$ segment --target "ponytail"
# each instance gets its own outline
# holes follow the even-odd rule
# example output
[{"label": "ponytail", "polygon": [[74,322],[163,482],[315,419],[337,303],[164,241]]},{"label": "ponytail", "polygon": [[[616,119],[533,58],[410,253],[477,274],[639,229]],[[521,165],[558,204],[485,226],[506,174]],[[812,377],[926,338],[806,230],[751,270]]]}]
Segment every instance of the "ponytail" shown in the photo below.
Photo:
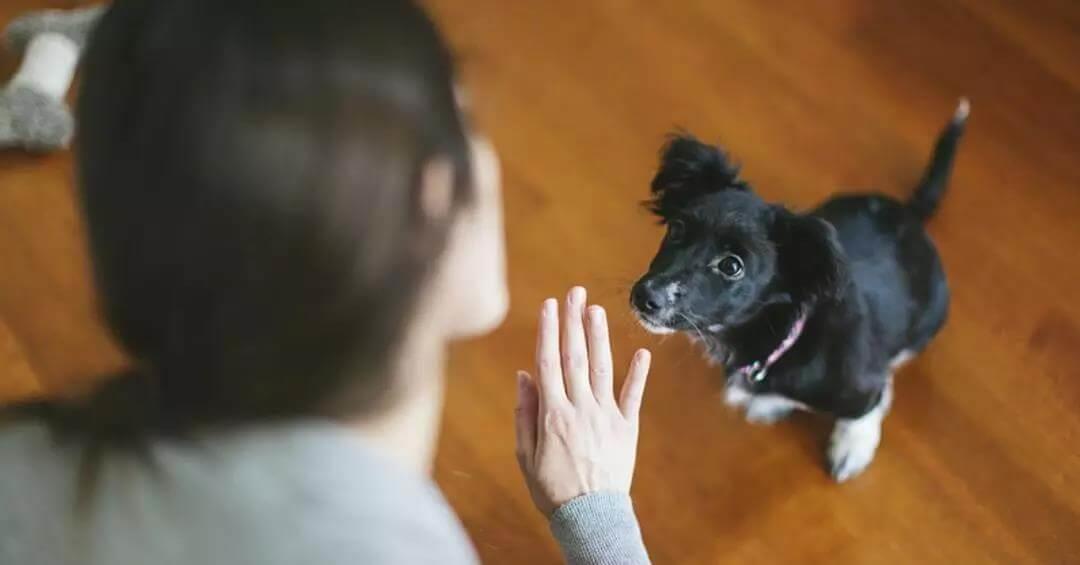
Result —
[{"label": "ponytail", "polygon": [[129,369],[108,378],[88,396],[70,400],[43,400],[15,407],[9,412],[14,419],[32,419],[45,423],[59,440],[81,442],[92,448],[114,446],[137,446],[145,443],[149,436],[169,433],[176,428],[160,400],[158,381],[150,373],[136,369]]}]

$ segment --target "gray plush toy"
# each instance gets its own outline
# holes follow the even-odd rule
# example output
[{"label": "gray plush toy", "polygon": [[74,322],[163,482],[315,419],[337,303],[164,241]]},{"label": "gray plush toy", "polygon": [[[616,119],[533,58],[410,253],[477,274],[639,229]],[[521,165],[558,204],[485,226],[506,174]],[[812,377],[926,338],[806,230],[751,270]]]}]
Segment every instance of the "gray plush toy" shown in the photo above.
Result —
[{"label": "gray plush toy", "polygon": [[66,148],[73,137],[75,126],[72,114],[65,101],[65,97],[71,85],[83,47],[90,32],[104,11],[104,5],[72,10],[49,10],[29,13],[13,21],[4,32],[4,38],[9,48],[24,55],[22,65],[8,84],[0,90],[0,149],[17,148],[35,152],[46,152]]}]

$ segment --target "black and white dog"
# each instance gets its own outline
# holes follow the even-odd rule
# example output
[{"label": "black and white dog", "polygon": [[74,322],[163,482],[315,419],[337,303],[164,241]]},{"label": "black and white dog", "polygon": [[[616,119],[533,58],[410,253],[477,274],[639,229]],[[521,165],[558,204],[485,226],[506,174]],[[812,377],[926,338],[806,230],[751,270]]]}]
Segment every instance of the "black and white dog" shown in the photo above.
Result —
[{"label": "black and white dog", "polygon": [[663,149],[660,168],[652,182],[649,206],[668,230],[646,274],[633,287],[630,304],[644,327],[654,333],[684,332],[704,345],[710,358],[727,369],[726,403],[745,408],[749,422],[774,423],[796,409],[820,411],[836,418],[827,453],[832,475],[839,483],[859,474],[871,463],[880,440],[882,421],[892,401],[892,374],[898,366],[925,348],[946,321],[950,295],[940,258],[924,227],[943,196],[970,107],[962,99],[952,119],[940,137],[924,177],[907,203],[879,194],[842,195],[831,199],[808,214],[797,214],[757,197],[722,151],[685,134],[673,137]]}]

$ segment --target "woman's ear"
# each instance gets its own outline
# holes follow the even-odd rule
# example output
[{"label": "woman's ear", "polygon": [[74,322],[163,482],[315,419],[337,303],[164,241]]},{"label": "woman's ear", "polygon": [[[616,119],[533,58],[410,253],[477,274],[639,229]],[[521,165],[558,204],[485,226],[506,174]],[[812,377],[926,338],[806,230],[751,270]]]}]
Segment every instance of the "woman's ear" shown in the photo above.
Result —
[{"label": "woman's ear", "polygon": [[775,213],[772,234],[776,244],[779,269],[789,291],[798,302],[822,298],[842,298],[848,281],[846,258],[837,238],[835,228],[825,220],[816,217],[794,214],[786,210],[780,210]]},{"label": "woman's ear", "polygon": [[426,163],[422,171],[419,200],[422,213],[428,221],[441,221],[448,217],[452,206],[454,190],[454,168],[449,158],[443,157],[436,157]]}]

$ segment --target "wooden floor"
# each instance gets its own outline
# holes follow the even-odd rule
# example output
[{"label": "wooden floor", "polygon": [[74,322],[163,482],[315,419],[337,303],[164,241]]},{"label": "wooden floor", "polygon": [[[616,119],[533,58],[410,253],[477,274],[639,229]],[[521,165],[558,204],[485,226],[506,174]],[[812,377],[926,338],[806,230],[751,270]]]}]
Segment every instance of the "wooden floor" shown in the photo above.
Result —
[{"label": "wooden floor", "polygon": [[[434,0],[430,5],[462,56],[479,123],[492,135],[504,159],[513,310],[500,332],[456,350],[437,477],[488,563],[557,563],[556,549],[522,486],[512,453],[513,373],[532,358],[535,309],[542,299],[580,282],[610,311],[621,361],[637,346],[651,346],[657,356],[643,414],[642,442],[634,496],[648,546],[656,563],[1080,563],[1080,5],[1074,0],[778,0],[770,2],[613,0],[577,1]],[[973,114],[950,192],[930,229],[940,246],[955,293],[951,320],[931,349],[901,372],[878,458],[867,474],[841,487],[830,482],[821,464],[828,422],[807,415],[772,428],[750,426],[721,405],[718,375],[684,339],[657,340],[636,327],[626,312],[627,290],[655,250],[661,232],[640,207],[664,134],[677,125],[725,145],[744,163],[745,174],[767,198],[806,208],[840,188],[873,188],[903,196],[919,177],[934,136],[962,94],[972,98]],[[94,320],[78,218],[71,199],[69,155],[40,158],[0,154],[0,397],[7,399],[82,386],[90,376],[122,362]],[[45,2],[3,0],[0,19]]]}]

